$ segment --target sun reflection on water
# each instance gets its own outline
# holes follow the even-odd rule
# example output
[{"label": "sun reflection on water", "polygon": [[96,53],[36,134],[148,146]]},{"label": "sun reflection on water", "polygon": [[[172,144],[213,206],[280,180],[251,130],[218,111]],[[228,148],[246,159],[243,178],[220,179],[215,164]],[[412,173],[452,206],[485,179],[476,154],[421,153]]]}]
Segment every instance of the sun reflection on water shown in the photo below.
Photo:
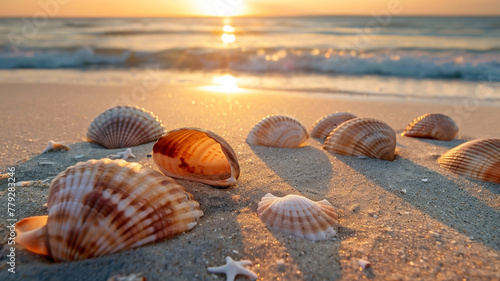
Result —
[{"label": "sun reflection on water", "polygon": [[236,40],[236,38],[234,34],[235,30],[235,28],[228,24],[227,24],[223,26],[223,30],[224,32],[221,37],[223,43],[227,44],[234,43]]}]

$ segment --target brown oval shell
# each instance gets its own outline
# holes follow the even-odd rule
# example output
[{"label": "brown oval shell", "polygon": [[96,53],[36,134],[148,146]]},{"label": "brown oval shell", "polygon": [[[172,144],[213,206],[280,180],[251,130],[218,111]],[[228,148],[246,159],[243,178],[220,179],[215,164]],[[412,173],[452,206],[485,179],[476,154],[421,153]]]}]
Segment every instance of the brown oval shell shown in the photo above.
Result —
[{"label": "brown oval shell", "polygon": [[323,147],[324,149],[338,154],[358,156],[363,156],[390,161],[394,160],[396,144],[396,135],[394,131],[390,126],[383,122],[375,119],[367,118],[355,118],[345,122],[331,132],[327,138]]},{"label": "brown oval shell", "polygon": [[120,160],[101,159],[82,162],[70,167],[56,177],[51,184],[48,197],[48,216],[32,217],[21,220],[18,224],[17,242],[31,251],[51,256],[55,261],[66,261],[86,259],[110,254],[167,239],[193,228],[203,214],[193,196],[173,180],[152,169],[143,168],[141,165]]},{"label": "brown oval shell", "polygon": [[122,106],[119,106],[108,109],[102,113],[93,120],[88,130],[87,135],[87,140],[96,142],[109,149],[131,147],[150,142],[155,141],[165,132],[162,122],[152,113],[138,107]]},{"label": "brown oval shell", "polygon": [[445,169],[457,174],[489,182],[500,183],[500,139],[480,139],[478,140],[470,141],[460,145],[450,150],[444,154],[438,159],[438,163]]},{"label": "brown oval shell", "polygon": [[190,180],[204,183],[215,186],[228,186],[234,184],[239,176],[240,170],[236,154],[230,145],[221,137],[210,131],[197,128],[182,128],[170,131],[159,139],[153,147],[153,159],[158,168],[166,175],[176,178]]},{"label": "brown oval shell", "polygon": [[291,116],[283,115],[271,115],[258,122],[247,136],[247,144],[272,147],[293,148],[304,146],[309,136],[306,129],[300,122]]},{"label": "brown oval shell", "polygon": [[357,118],[357,116],[351,113],[347,112],[340,112],[328,115],[316,121],[310,134],[314,138],[326,139],[331,132],[340,125],[346,121],[351,120],[349,119]]},{"label": "brown oval shell", "polygon": [[421,138],[427,138],[446,141],[449,141],[454,139],[458,132],[458,127],[455,121],[450,117],[446,115],[442,114],[425,114],[413,120],[401,134],[403,136]]}]

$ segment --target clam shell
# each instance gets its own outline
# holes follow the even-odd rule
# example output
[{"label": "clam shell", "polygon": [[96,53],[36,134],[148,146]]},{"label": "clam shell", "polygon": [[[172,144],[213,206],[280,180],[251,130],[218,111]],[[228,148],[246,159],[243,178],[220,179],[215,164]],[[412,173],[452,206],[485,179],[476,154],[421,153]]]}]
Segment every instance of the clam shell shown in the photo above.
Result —
[{"label": "clam shell", "polygon": [[196,225],[198,220],[203,214],[193,196],[173,180],[152,169],[142,168],[140,164],[117,160],[102,159],[82,162],[68,168],[54,179],[49,190],[48,203],[48,216],[32,217],[21,220],[17,225],[17,242],[29,250],[34,252],[51,256],[56,261],[65,261],[86,259],[114,253],[147,244],[164,240],[191,229]]},{"label": "clam shell", "polygon": [[166,175],[176,178],[196,181],[215,186],[228,186],[234,184],[239,176],[240,170],[236,154],[232,148],[223,138],[212,132],[206,130],[195,128],[182,128],[170,131],[159,139],[153,147],[153,159],[158,168]]},{"label": "clam shell", "polygon": [[458,127],[454,120],[448,116],[443,114],[425,114],[413,120],[401,134],[403,136],[421,138],[429,138],[438,140],[449,141],[454,139],[458,132]]},{"label": "clam shell", "polygon": [[262,221],[271,228],[277,230],[314,241],[319,240],[325,240],[333,237],[337,234],[334,228],[338,221],[338,216],[332,205],[326,200],[315,202],[305,197],[298,195],[288,195],[281,198],[268,193],[259,201],[257,212]]},{"label": "clam shell", "polygon": [[87,135],[87,140],[96,142],[109,149],[129,147],[135,146],[157,140],[165,131],[161,121],[149,111],[136,107],[122,106],[118,106],[107,110],[102,113],[93,120],[88,130]]},{"label": "clam shell", "polygon": [[390,126],[383,122],[375,119],[367,118],[355,118],[345,122],[331,132],[327,138],[323,147],[324,149],[338,154],[358,156],[365,156],[390,161],[394,160],[396,144],[396,135],[394,131]]},{"label": "clam shell", "polygon": [[303,146],[309,137],[306,129],[299,121],[292,117],[284,115],[272,115],[263,119],[258,123],[256,124],[247,137],[247,144],[274,147],[291,148],[295,148]]},{"label": "clam shell", "polygon": [[500,184],[500,139],[481,139],[477,140],[471,141],[462,144],[450,150],[444,154],[438,159],[438,163],[445,169],[458,174],[469,177],[485,181],[488,181]]},{"label": "clam shell", "polygon": [[351,120],[349,119],[357,118],[357,116],[351,113],[345,112],[340,112],[328,115],[316,121],[310,134],[314,138],[326,139],[331,132],[340,125],[346,121]]}]

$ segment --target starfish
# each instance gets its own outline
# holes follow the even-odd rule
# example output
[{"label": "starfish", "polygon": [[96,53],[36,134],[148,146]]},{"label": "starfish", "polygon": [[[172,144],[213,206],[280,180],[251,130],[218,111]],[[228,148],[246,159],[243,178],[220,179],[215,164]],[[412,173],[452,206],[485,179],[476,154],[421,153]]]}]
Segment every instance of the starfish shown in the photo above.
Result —
[{"label": "starfish", "polygon": [[131,148],[127,148],[124,152],[120,152],[116,153],[119,155],[123,155],[122,159],[126,160],[131,157],[134,158],[135,158],[135,156],[132,152]]},{"label": "starfish", "polygon": [[235,277],[240,274],[248,276],[256,280],[258,277],[256,273],[244,267],[245,266],[252,265],[252,262],[247,260],[238,261],[234,261],[231,257],[227,256],[226,259],[226,264],[222,266],[216,267],[210,267],[206,270],[211,273],[222,273],[226,274],[227,281],[234,281]]}]

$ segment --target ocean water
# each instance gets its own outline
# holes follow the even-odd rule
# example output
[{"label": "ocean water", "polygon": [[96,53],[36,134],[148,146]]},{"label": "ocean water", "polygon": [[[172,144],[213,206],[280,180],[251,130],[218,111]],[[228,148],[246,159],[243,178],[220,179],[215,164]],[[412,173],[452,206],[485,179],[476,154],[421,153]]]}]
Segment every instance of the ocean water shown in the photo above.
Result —
[{"label": "ocean water", "polygon": [[27,18],[0,19],[0,74],[9,77],[6,71],[21,69],[68,69],[88,71],[144,69],[152,68],[175,74],[179,81],[207,79],[215,74],[230,74],[239,78],[239,86],[254,88],[266,88],[297,91],[310,91],[438,97],[465,97],[473,95],[482,99],[500,99],[500,17],[370,17],[327,16],[319,17],[217,18],[138,18],[116,19],[50,19],[43,23]]}]

